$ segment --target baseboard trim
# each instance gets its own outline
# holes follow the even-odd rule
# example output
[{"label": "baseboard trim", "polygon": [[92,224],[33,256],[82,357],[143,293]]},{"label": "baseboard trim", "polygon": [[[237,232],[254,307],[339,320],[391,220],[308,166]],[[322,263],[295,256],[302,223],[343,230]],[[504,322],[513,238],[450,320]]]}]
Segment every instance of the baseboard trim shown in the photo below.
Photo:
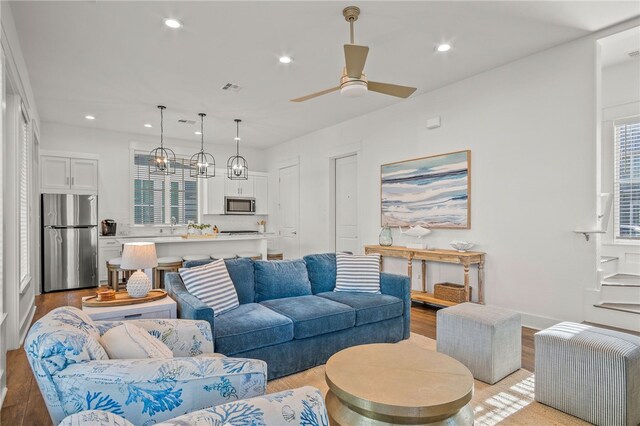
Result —
[{"label": "baseboard trim", "polygon": [[34,317],[36,309],[35,300],[34,300],[28,313],[23,320],[20,325],[20,334],[18,342],[18,346],[22,345],[30,327],[30,325]]},{"label": "baseboard trim", "polygon": [[542,330],[551,327],[563,321],[561,320],[542,316],[521,312],[521,322],[523,327],[531,328],[537,330]]},{"label": "baseboard trim", "polygon": [[0,394],[0,409],[2,408],[3,404],[4,401],[8,390],[9,389],[5,386]]}]

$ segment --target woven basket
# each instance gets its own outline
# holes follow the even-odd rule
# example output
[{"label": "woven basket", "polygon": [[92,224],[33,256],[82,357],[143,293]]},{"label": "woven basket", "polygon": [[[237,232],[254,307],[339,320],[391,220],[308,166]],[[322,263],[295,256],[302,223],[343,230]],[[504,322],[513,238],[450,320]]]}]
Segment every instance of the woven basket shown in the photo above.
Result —
[{"label": "woven basket", "polygon": [[[464,285],[455,284],[451,283],[439,283],[434,285],[434,296],[435,298],[457,303],[461,303],[466,302],[465,295],[465,289]],[[469,287],[469,296],[471,300],[472,289],[473,288]]]}]

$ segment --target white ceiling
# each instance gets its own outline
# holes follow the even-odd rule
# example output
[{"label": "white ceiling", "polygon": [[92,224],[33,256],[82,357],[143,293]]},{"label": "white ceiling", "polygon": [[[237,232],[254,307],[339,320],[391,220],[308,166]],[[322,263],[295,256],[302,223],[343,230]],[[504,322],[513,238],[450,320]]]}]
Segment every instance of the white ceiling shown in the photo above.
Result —
[{"label": "white ceiling", "polygon": [[[342,45],[348,41],[348,25],[340,13],[349,2],[135,2],[84,1],[80,2],[13,2],[11,6],[41,119],[47,121],[151,135],[159,133],[157,104],[167,105],[165,128],[167,136],[198,142],[197,127],[177,124],[177,118],[196,119],[199,111],[208,113],[205,130],[206,142],[233,143],[235,117],[242,118],[242,142],[257,148],[267,147],[401,101],[375,92],[358,99],[346,99],[335,93],[302,103],[292,103],[287,100],[337,85],[344,59]],[[376,2],[358,1],[363,13],[356,25],[356,43],[371,47],[365,72],[373,80],[418,87],[415,96],[639,15],[640,1],[536,2]],[[176,17],[184,23],[184,28],[176,31],[163,26],[164,17]],[[243,86],[239,93],[224,92],[219,89],[228,81]],[[434,52],[435,45],[448,41],[454,48],[446,54]],[[280,55],[289,53],[295,61],[287,66],[277,62]],[[90,122],[83,118],[90,113],[98,118]],[[149,130],[142,125],[150,121],[155,126]]]},{"label": "white ceiling", "polygon": [[636,27],[631,29],[617,33],[600,40],[601,50],[601,64],[603,67],[612,66],[627,62],[640,60],[640,56],[630,57],[629,52],[640,50],[640,27]]}]

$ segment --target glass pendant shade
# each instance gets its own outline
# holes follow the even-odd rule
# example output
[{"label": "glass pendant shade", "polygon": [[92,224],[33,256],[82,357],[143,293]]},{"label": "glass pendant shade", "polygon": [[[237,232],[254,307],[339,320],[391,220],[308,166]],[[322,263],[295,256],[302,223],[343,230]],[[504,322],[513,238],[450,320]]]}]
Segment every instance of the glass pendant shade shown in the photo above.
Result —
[{"label": "glass pendant shade", "polygon": [[166,107],[159,104],[158,109],[160,109],[161,118],[160,125],[161,129],[160,146],[150,151],[148,164],[149,168],[149,174],[160,174],[162,175],[175,174],[175,166],[176,160],[174,151],[164,147],[163,140],[163,112]]},{"label": "glass pendant shade", "polygon": [[239,123],[242,121],[239,119],[235,119],[236,125],[236,137],[237,151],[235,156],[231,156],[228,160],[227,165],[227,174],[229,179],[234,180],[248,180],[248,164],[244,157],[240,156],[239,151],[239,143],[240,139],[239,134]]},{"label": "glass pendant shade", "polygon": [[215,159],[212,154],[206,153],[204,150],[204,138],[203,119],[207,115],[203,113],[199,113],[201,120],[201,150],[190,158],[190,176],[203,179],[215,177]]}]

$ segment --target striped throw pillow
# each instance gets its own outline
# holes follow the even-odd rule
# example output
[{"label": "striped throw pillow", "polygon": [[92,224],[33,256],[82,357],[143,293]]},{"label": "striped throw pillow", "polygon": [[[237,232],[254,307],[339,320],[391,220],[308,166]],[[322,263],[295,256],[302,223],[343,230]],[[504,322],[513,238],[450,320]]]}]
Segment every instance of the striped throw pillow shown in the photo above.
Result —
[{"label": "striped throw pillow", "polygon": [[213,309],[215,316],[239,306],[238,296],[223,259],[220,259],[198,267],[188,268],[180,268],[179,273],[189,293],[193,295]]},{"label": "striped throw pillow", "polygon": [[336,253],[336,260],[337,273],[336,278],[336,286],[334,291],[338,292],[343,291],[355,292],[380,293],[380,257],[378,254],[366,255],[353,255],[342,253]]}]

